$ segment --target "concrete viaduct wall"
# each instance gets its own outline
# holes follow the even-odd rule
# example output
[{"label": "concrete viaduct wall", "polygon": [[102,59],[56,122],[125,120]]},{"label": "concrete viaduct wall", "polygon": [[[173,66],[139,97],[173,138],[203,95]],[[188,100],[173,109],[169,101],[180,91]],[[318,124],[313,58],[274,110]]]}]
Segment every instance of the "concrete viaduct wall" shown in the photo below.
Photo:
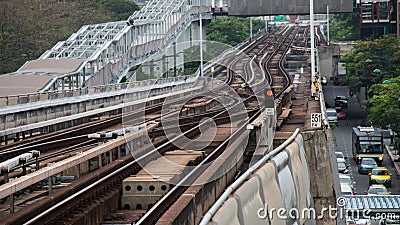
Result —
[{"label": "concrete viaduct wall", "polygon": [[11,139],[18,140],[22,135],[22,138],[36,132],[44,133],[56,131],[60,129],[66,128],[86,122],[95,117],[111,115],[122,113],[122,109],[129,107],[131,110],[143,108],[146,104],[151,104],[156,103],[158,98],[164,98],[170,95],[180,95],[185,93],[189,94],[200,89],[201,85],[195,86],[199,83],[195,75],[193,76],[181,77],[162,79],[156,81],[152,80],[137,82],[140,86],[135,83],[120,89],[109,89],[109,86],[99,87],[95,93],[90,93],[79,95],[80,90],[72,93],[62,92],[57,93],[57,98],[51,98],[52,93],[40,94],[41,98],[35,101],[21,102],[16,101],[14,106],[9,100],[8,106],[0,109],[0,142],[6,142]]}]

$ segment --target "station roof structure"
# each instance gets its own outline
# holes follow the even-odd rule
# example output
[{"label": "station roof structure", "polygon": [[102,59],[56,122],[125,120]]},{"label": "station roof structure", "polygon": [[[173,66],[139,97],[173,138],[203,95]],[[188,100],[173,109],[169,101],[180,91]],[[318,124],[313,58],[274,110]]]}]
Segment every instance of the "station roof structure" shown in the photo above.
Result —
[{"label": "station roof structure", "polygon": [[46,59],[41,59],[29,61],[22,66],[18,71],[0,76],[0,96],[21,95],[35,93],[39,91],[48,83],[52,80],[58,78],[71,74],[78,73],[84,65],[85,60],[78,59],[62,58],[57,59],[51,58]]}]

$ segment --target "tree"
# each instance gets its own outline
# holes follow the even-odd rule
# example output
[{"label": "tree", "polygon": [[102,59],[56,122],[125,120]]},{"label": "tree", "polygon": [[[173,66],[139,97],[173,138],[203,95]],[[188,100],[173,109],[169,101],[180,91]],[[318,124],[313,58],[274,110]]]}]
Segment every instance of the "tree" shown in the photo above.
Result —
[{"label": "tree", "polygon": [[36,59],[47,50],[52,48],[58,41],[65,40],[82,26],[88,24],[94,24],[121,20],[125,20],[139,8],[133,1],[125,0],[105,0],[65,1],[43,0],[31,0],[27,1],[17,0],[11,1],[0,1],[0,14],[2,19],[0,21],[0,74],[7,73],[15,71],[28,60]]},{"label": "tree", "polygon": [[377,126],[383,127],[387,127],[390,125],[395,131],[400,132],[400,77],[390,78],[390,83],[382,84],[378,84],[372,85],[368,92],[372,96],[366,103],[368,107],[368,112],[369,122]]},{"label": "tree", "polygon": [[[184,50],[184,60],[185,58],[184,67],[184,74],[187,75],[192,74],[196,72],[200,65],[200,45],[196,45]],[[230,48],[231,47],[227,45],[222,43],[210,41],[206,41],[208,42],[203,43],[203,64],[218,56],[223,53],[226,49]]]},{"label": "tree", "polygon": [[357,12],[355,13],[349,13],[337,14],[332,16],[330,22],[330,35],[332,40],[344,41],[351,40],[355,40],[359,39],[360,35],[360,20],[359,13]]},{"label": "tree", "polygon": [[[231,46],[234,46],[238,44],[242,41],[248,38],[250,34],[250,18],[229,17],[227,18],[218,18],[213,22],[210,23],[207,27],[207,35],[206,39],[212,41],[221,42]],[[253,26],[253,35],[260,30],[265,28],[265,21],[256,19],[252,20]]]},{"label": "tree", "polygon": [[[345,62],[347,74],[346,75],[346,80],[350,89],[358,91],[362,86],[369,87],[374,84],[379,83],[383,80],[398,76],[400,73],[400,64],[395,63],[400,61],[400,39],[393,35],[386,35],[372,41],[360,41],[354,46],[354,50],[350,53],[342,57],[342,61]],[[377,69],[379,69],[379,73],[373,71]]]}]

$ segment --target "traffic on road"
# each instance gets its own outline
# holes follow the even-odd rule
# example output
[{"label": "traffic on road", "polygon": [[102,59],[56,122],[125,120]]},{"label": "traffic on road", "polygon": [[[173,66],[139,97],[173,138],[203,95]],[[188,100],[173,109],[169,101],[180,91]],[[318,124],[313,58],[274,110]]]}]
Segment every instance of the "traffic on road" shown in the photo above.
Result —
[{"label": "traffic on road", "polygon": [[[339,157],[344,159],[338,159],[338,165],[341,183],[346,183],[351,187],[353,194],[368,195],[389,195],[400,194],[399,180],[392,161],[385,150],[379,152],[379,147],[384,147],[384,144],[390,144],[390,140],[384,139],[383,146],[377,146],[378,141],[371,141],[367,143],[364,139],[359,140],[358,144],[360,151],[354,151],[354,133],[353,128],[358,129],[370,129],[370,125],[365,124],[367,117],[364,107],[358,100],[356,95],[350,97],[348,87],[342,86],[326,85],[324,89],[325,100],[327,104],[327,108],[339,107],[338,98],[346,102],[346,107],[341,107],[341,111],[346,115],[344,119],[338,119],[333,126],[332,132],[334,136],[335,151]],[[344,102],[341,102],[341,106],[344,106]],[[367,130],[367,134],[372,132]],[[341,168],[344,164],[346,168]]]}]

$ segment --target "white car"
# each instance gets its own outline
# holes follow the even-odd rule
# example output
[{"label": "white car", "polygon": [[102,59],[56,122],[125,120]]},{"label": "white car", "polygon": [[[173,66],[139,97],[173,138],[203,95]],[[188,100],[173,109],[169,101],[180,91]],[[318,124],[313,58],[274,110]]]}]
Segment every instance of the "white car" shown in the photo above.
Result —
[{"label": "white car", "polygon": [[356,194],[355,189],[355,182],[353,182],[353,181],[349,175],[343,174],[339,174],[339,178],[340,184],[346,184],[350,186],[352,188],[353,194]]},{"label": "white car", "polygon": [[335,154],[337,159],[341,158],[341,159],[345,160],[345,158],[346,158],[342,152],[336,151]]},{"label": "white car", "polygon": [[329,124],[336,124],[337,126],[338,120],[337,113],[336,109],[332,108],[327,108],[329,109],[326,109],[327,116]]}]

